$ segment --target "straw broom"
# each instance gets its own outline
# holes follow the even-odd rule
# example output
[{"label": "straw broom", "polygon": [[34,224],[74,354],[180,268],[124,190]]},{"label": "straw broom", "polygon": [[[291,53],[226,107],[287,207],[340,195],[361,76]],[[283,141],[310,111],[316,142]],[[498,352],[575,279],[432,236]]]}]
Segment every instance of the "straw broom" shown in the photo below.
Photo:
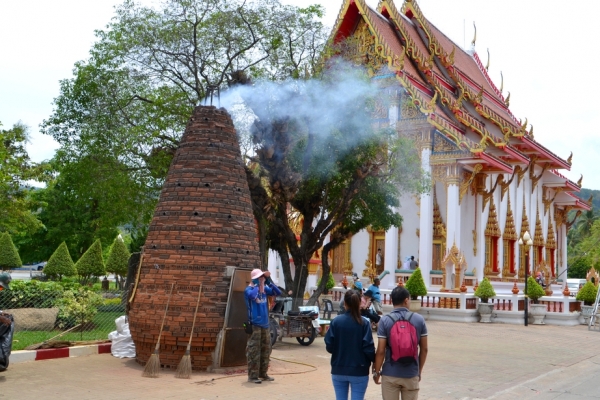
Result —
[{"label": "straw broom", "polygon": [[161,337],[167,313],[171,297],[175,283],[172,283],[166,306],[165,311],[159,333],[159,336],[155,348],[154,352],[146,364],[142,376],[147,377],[156,378],[159,376],[160,368],[159,350],[160,342]]},{"label": "straw broom", "polygon": [[202,290],[202,284],[200,284],[199,292],[197,300],[197,304],[193,318],[193,322],[189,340],[186,351],[179,364],[177,368],[175,377],[178,378],[188,379],[191,377],[192,367],[190,353],[191,345],[195,324],[198,308]]}]

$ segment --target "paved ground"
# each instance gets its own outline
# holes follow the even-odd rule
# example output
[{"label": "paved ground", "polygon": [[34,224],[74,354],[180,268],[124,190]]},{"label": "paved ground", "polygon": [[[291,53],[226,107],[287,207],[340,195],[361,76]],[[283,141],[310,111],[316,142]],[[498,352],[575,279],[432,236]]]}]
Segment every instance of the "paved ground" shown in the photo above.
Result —
[{"label": "paved ground", "polygon": [[[524,326],[497,324],[467,324],[432,321],[428,323],[430,351],[421,386],[420,399],[600,399],[600,357],[599,353],[600,333],[588,331],[586,326],[569,327],[547,326]],[[142,367],[131,360],[121,360],[108,355],[97,355],[68,359],[61,359],[15,364],[0,375],[0,399],[38,400],[45,399],[236,399],[257,398],[302,400],[334,398],[330,378],[329,357],[324,348],[323,339],[319,337],[310,347],[302,347],[293,339],[286,339],[274,347],[270,374],[276,378],[275,382],[258,385],[246,383],[246,374],[228,376],[196,372],[190,380],[175,379],[172,371],[166,371],[157,379],[141,378]],[[366,399],[380,399],[380,388],[370,382]]]}]

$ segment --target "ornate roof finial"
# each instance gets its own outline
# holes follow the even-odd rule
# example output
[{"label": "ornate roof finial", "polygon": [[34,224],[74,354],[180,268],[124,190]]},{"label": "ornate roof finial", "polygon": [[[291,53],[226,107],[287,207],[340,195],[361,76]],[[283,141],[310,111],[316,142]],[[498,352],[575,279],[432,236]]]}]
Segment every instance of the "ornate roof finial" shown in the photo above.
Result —
[{"label": "ornate roof finial", "polygon": [[510,92],[508,92],[508,94],[505,100],[505,104],[508,108],[510,104]]},{"label": "ornate roof finial", "polygon": [[534,139],[533,130],[533,125],[530,125],[530,128],[529,135],[531,139]]},{"label": "ornate roof finial", "polygon": [[475,47],[477,31],[476,32],[476,27],[475,22],[473,22],[474,30],[474,35],[473,39],[471,43],[472,46]]},{"label": "ornate roof finial", "polygon": [[589,206],[592,206],[593,199],[593,195],[590,195],[590,196],[586,202]]},{"label": "ornate roof finial", "polygon": [[489,47],[487,50],[488,59],[487,57],[487,62],[485,68],[487,72],[489,70],[490,62],[490,56]]},{"label": "ornate roof finial", "polygon": [[570,155],[567,160],[567,163],[571,165],[572,164],[573,152],[571,151]]},{"label": "ornate roof finial", "polygon": [[450,63],[450,64],[454,64],[454,60],[456,48],[457,47],[453,46],[452,52],[449,54],[448,59]]},{"label": "ornate roof finial", "polygon": [[581,176],[579,180],[578,179],[577,184],[581,189],[582,185],[583,176],[581,173]]},{"label": "ornate roof finial", "polygon": [[503,90],[503,75],[501,70],[500,72],[501,76],[501,80],[500,91],[502,94]]}]

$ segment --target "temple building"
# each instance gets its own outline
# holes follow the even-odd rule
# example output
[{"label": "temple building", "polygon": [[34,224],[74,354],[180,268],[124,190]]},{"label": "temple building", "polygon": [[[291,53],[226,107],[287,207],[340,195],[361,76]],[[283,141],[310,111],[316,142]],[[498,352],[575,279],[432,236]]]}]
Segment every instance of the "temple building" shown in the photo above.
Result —
[{"label": "temple building", "polygon": [[[344,0],[331,37],[334,43],[343,44],[347,56],[354,62],[366,66],[389,100],[379,106],[373,120],[380,126],[394,127],[398,134],[412,138],[420,153],[423,169],[431,175],[433,183],[430,192],[417,196],[402,196],[399,211],[403,218],[403,226],[385,231],[364,230],[334,250],[331,261],[332,269],[336,277],[353,273],[364,276],[370,272],[387,273],[380,286],[385,289],[395,286],[398,279],[404,279],[411,274],[409,258],[413,256],[418,263],[429,291],[457,291],[460,285],[474,286],[486,276],[499,288],[512,287],[514,281],[523,282],[526,267],[530,275],[541,271],[549,282],[559,283],[566,280],[567,256],[567,233],[577,214],[591,209],[591,201],[582,201],[573,194],[580,191],[582,180],[572,182],[559,172],[571,168],[572,153],[565,158],[550,151],[534,137],[533,127],[509,110],[509,95],[504,96],[502,82],[499,88],[491,79],[475,48],[475,38],[469,50],[462,49],[428,21],[414,0],[405,0],[399,9],[392,0],[380,1],[376,9],[369,8],[364,0]],[[530,233],[533,243],[527,256],[518,242],[526,231]],[[310,271],[309,285],[316,283],[320,262],[317,258]],[[277,269],[277,256],[271,255],[268,268]]]}]

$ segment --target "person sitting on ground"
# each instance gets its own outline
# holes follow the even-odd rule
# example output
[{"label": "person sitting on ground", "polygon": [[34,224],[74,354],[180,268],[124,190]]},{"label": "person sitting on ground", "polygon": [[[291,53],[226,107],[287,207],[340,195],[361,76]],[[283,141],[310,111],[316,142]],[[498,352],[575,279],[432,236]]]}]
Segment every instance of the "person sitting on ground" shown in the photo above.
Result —
[{"label": "person sitting on ground", "polygon": [[368,289],[363,295],[361,299],[361,305],[360,307],[361,311],[361,315],[369,319],[372,323],[376,324],[380,321],[380,316],[371,309],[372,299],[372,292]]},{"label": "person sitting on ground", "polygon": [[379,286],[380,284],[380,280],[379,278],[375,278],[372,285],[368,288],[372,293],[372,304],[375,311],[378,315],[382,315],[383,314],[382,310],[381,297]]}]

